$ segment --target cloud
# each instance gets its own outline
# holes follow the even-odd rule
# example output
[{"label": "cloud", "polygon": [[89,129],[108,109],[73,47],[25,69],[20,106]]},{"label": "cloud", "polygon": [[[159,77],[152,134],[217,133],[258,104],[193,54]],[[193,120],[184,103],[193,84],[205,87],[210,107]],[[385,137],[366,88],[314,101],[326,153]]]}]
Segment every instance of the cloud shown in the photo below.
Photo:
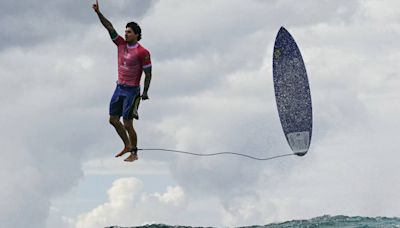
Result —
[{"label": "cloud", "polygon": [[[14,133],[9,127],[9,136],[3,135],[0,145],[6,159],[1,159],[0,164],[5,171],[1,173],[2,183],[2,187],[0,191],[2,206],[0,209],[0,225],[3,227],[45,227],[45,218],[47,217],[51,198],[64,192],[76,183],[81,174],[78,164],[73,156],[67,153],[63,153],[56,148],[46,147],[41,150],[34,148],[29,148],[23,141],[28,139],[23,135]],[[45,157],[51,158],[51,162],[46,162]],[[69,170],[68,174],[64,173],[64,170]],[[25,130],[21,128],[17,130]]]},{"label": "cloud", "polygon": [[[20,47],[27,48],[56,40],[62,40],[67,36],[73,34],[78,35],[95,24],[99,24],[98,19],[91,7],[95,1],[84,1],[74,2],[61,0],[34,2],[22,0],[17,2],[7,1],[1,3],[0,16],[0,20],[3,27],[3,31],[0,36],[1,41],[0,50],[12,47]],[[156,1],[137,1],[120,0],[111,2],[107,1],[99,1],[100,8],[104,15],[117,21],[116,25],[120,24],[119,20],[128,18],[131,20],[137,20],[145,16]]]},{"label": "cloud", "polygon": [[[78,54],[68,46],[77,41],[72,39],[58,46],[53,43],[44,44],[39,47],[33,47],[28,50],[20,48],[10,48],[1,52],[0,57],[2,64],[0,70],[2,115],[1,126],[1,148],[5,157],[1,163],[5,170],[3,178],[6,187],[1,189],[1,201],[10,206],[1,208],[2,212],[0,216],[1,226],[8,227],[45,227],[45,222],[49,212],[51,198],[64,194],[76,185],[83,174],[81,166],[81,161],[88,150],[100,144],[93,135],[101,137],[101,129],[91,124],[96,122],[103,116],[95,114],[97,109],[103,109],[95,92],[97,88],[86,86],[92,83],[92,79],[85,74],[93,68],[92,61],[87,55]],[[82,122],[94,126],[85,128]],[[63,52],[63,57],[59,58],[59,52]],[[82,104],[82,97],[86,98]]]},{"label": "cloud", "polygon": [[143,182],[135,178],[122,178],[115,181],[108,192],[109,201],[95,208],[91,211],[78,217],[74,226],[78,228],[81,227],[87,228],[94,227],[101,227],[113,225],[129,225],[136,224],[138,225],[153,221],[153,218],[157,218],[159,221],[164,219],[166,221],[171,220],[171,217],[176,217],[176,211],[181,210],[185,203],[185,195],[183,191],[180,187],[168,187],[165,193],[148,193],[142,192]]},{"label": "cloud", "polygon": [[[136,123],[140,146],[179,149],[203,153],[221,151],[234,151],[262,157],[290,152],[282,133],[274,102],[271,69],[272,46],[277,31],[281,25],[286,26],[298,42],[307,66],[311,85],[314,113],[314,132],[311,151],[305,158],[289,157],[263,163],[227,156],[208,158],[188,157],[157,152],[141,153],[140,159],[146,162],[132,169],[141,174],[171,175],[178,185],[157,194],[143,192],[143,186],[154,180],[123,179],[117,182],[110,192],[108,201],[79,218],[79,224],[89,223],[89,218],[97,218],[110,224],[127,225],[155,222],[199,225],[205,222],[187,215],[182,217],[171,213],[172,209],[186,210],[210,218],[210,224],[222,225],[261,224],[271,221],[318,216],[324,213],[335,213],[398,216],[399,183],[396,171],[398,156],[396,148],[399,106],[398,80],[399,36],[397,1],[277,1],[251,1],[245,4],[239,1],[136,1],[101,1],[103,11],[120,31],[128,20],[138,20],[143,29],[143,43],[152,53],[154,74],[150,92],[150,101],[141,103],[141,120]],[[0,55],[1,148],[5,158],[0,161],[4,171],[1,175],[5,187],[0,189],[1,202],[12,206],[0,208],[1,227],[44,227],[49,213],[59,215],[62,224],[69,225],[72,221],[59,214],[49,202],[71,190],[84,175],[128,174],[126,169],[118,169],[115,164],[103,158],[113,156],[122,145],[114,131],[107,123],[107,107],[116,77],[116,55],[114,46],[90,7],[92,2],[68,3],[64,1],[43,2],[39,5],[26,1],[2,2],[0,21],[5,25],[1,36]],[[118,212],[125,208],[134,209],[135,221],[127,220],[132,214],[106,213],[116,208]],[[154,218],[144,215],[155,209]]]},{"label": "cloud", "polygon": [[[215,54],[220,54],[227,58],[240,53],[245,54],[254,47],[255,50],[260,51],[259,47],[264,47],[270,35],[275,35],[276,29],[283,25],[289,25],[293,27],[303,27],[321,23],[327,23],[337,20],[349,20],[360,5],[357,1],[350,2],[346,1],[321,1],[317,3],[313,1],[296,2],[292,1],[253,1],[247,5],[239,1],[220,1],[211,3],[202,1],[183,2],[167,1],[160,1],[154,8],[152,16],[144,18],[143,23],[149,34],[146,39],[151,40],[147,43],[157,48],[152,48],[157,55],[165,59],[175,58],[181,56],[187,59],[187,55],[200,54],[211,56]],[[248,38],[257,34],[263,35],[265,39],[255,39],[251,42],[246,42]],[[259,58],[251,58],[252,54],[247,56],[254,62]],[[175,47],[173,52],[169,51],[171,46]],[[195,4],[198,10],[192,10]],[[224,16],[221,16],[221,10],[224,10]],[[236,65],[236,61],[231,65]]]},{"label": "cloud", "polygon": [[[396,134],[383,131],[379,125],[386,126],[394,121],[391,114],[377,116],[378,107],[385,108],[390,113],[398,113],[398,107],[388,108],[389,103],[399,101],[398,93],[387,87],[399,83],[394,76],[396,50],[398,45],[383,41],[392,40],[379,31],[379,25],[370,29],[369,24],[376,21],[366,16],[377,13],[374,8],[354,2],[350,5],[340,6],[334,3],[337,10],[328,12],[329,3],[324,1],[324,6],[311,4],[293,5],[293,9],[299,7],[310,7],[310,22],[305,16],[299,22],[290,21],[300,17],[288,17],[287,21],[303,52],[310,77],[314,108],[314,132],[312,149],[305,159],[288,159],[264,164],[228,157],[194,159],[180,156],[171,169],[179,184],[187,190],[188,195],[217,195],[227,212],[226,223],[237,225],[247,221],[257,221],[248,212],[256,218],[268,217],[262,210],[273,213],[266,221],[315,216],[325,212],[341,213],[341,206],[346,206],[342,213],[376,215],[388,209],[365,209],[364,195],[382,195],[378,189],[364,190],[360,188],[346,189],[358,179],[364,182],[364,187],[373,185],[365,174],[352,171],[352,164],[342,164],[343,160],[360,163],[360,156],[367,156],[369,160],[380,157],[372,147],[386,148]],[[185,53],[177,53],[184,56],[181,62],[164,61],[160,63],[175,80],[163,76],[165,82],[154,90],[170,94],[176,93],[176,98],[166,104],[159,103],[164,109],[172,104],[177,107],[170,116],[163,117],[161,125],[155,126],[168,134],[169,142],[179,148],[198,152],[237,151],[256,154],[261,151],[270,154],[288,151],[276,119],[272,95],[266,95],[265,88],[272,88],[266,78],[272,67],[267,61],[269,54],[263,51],[261,55],[266,62],[261,61],[253,68],[246,68],[246,60],[241,60],[244,65],[228,67],[224,75],[216,80],[214,74],[206,73],[207,69],[196,69],[192,62],[202,63],[198,66],[221,66],[226,58],[201,59],[201,55],[195,55],[197,61],[187,58]],[[236,42],[236,36],[218,46],[218,33],[211,33],[200,26],[195,28],[186,28],[198,31],[193,38],[206,53],[224,53],[223,47]],[[205,89],[197,85],[196,81],[177,91],[179,84],[170,82],[190,81],[191,79],[179,63],[189,68],[197,78],[201,77],[212,84]],[[378,162],[362,161],[360,167],[378,167],[391,174],[393,163],[380,158]],[[310,213],[303,212],[296,202],[303,197],[310,207]],[[246,201],[255,202],[259,199],[258,209],[246,209]],[[341,175],[342,181],[336,177],[336,169],[349,171],[348,176]],[[337,204],[338,199],[350,201],[356,199],[353,205]],[[378,149],[384,156],[397,157],[393,152]],[[379,97],[391,97],[380,104],[371,101]],[[241,55],[231,50],[229,58],[240,59]],[[312,176],[305,187],[297,181]],[[387,27],[396,28],[394,21],[384,20]],[[381,51],[378,59],[373,57],[377,46]],[[164,42],[171,42],[170,46],[176,40],[169,36]],[[254,46],[272,46],[273,39],[268,43]],[[279,1],[278,5],[289,5],[289,1]],[[213,50],[207,49],[206,42],[212,43]],[[210,39],[200,34],[214,34]],[[372,131],[376,140],[369,141]],[[327,201],[334,205],[325,209]],[[181,49],[182,41],[174,47]],[[332,181],[323,181],[328,175]],[[316,192],[322,195],[313,199]],[[247,40],[245,35],[237,37]],[[278,181],[286,184],[277,186]],[[384,78],[391,78],[390,83]],[[337,169],[334,164],[339,164]]]}]

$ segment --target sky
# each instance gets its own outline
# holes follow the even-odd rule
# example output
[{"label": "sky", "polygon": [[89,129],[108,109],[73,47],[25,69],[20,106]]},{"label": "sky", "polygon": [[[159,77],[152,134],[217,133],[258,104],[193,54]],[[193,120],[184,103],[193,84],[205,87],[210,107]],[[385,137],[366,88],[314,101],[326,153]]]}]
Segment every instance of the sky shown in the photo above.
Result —
[{"label": "sky", "polygon": [[313,107],[313,134],[310,150],[305,157],[293,156],[262,162],[234,156],[198,157],[153,151],[140,152],[138,161],[127,163],[113,156],[122,149],[123,144],[108,121],[108,107],[117,76],[116,49],[91,7],[93,1],[44,0],[39,2],[2,0],[0,4],[0,105],[0,146],[1,150],[0,227],[33,227],[90,228],[115,225],[132,226],[154,223],[178,225],[230,227],[262,224],[327,215],[400,217],[400,186],[398,140],[400,105],[400,82],[398,61],[400,57],[400,2],[396,0],[265,0],[203,0],[181,1],[100,0],[100,9],[121,35],[127,22],[136,20],[142,28],[141,44],[152,53],[153,77],[149,93],[150,99],[140,104],[140,120],[135,122],[140,148],[168,148],[203,153],[233,151],[259,157],[267,157],[290,153],[279,122],[272,82],[272,56],[274,40],[280,27],[284,26],[294,37],[302,53],[309,77]]}]

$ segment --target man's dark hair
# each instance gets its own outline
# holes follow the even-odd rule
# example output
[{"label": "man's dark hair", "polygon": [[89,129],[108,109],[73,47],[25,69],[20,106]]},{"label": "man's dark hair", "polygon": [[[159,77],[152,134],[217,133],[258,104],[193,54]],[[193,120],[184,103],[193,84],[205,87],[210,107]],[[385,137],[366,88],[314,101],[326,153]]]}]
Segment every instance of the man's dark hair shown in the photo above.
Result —
[{"label": "man's dark hair", "polygon": [[138,35],[138,41],[142,40],[141,39],[141,29],[139,25],[137,23],[133,22],[129,22],[128,24],[127,22],[126,28],[128,28],[128,27],[132,29],[134,33]]}]

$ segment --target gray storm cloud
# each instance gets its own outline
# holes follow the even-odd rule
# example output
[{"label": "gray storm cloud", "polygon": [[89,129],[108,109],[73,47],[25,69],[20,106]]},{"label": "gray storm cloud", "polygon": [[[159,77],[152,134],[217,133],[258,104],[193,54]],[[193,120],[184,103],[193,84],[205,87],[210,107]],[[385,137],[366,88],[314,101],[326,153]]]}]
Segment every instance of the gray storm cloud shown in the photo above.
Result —
[{"label": "gray storm cloud", "polygon": [[[28,0],[14,1],[6,0],[0,3],[0,20],[3,30],[0,36],[1,43],[0,50],[7,48],[14,47],[30,48],[33,46],[38,45],[67,37],[71,35],[79,35],[88,28],[98,23],[90,6],[96,1],[68,1],[62,0],[33,2]],[[156,1],[142,1],[136,0],[132,1],[126,0],[121,0],[117,1],[99,1],[100,8],[105,14],[114,19],[122,18],[128,21],[141,19],[151,8]]]}]

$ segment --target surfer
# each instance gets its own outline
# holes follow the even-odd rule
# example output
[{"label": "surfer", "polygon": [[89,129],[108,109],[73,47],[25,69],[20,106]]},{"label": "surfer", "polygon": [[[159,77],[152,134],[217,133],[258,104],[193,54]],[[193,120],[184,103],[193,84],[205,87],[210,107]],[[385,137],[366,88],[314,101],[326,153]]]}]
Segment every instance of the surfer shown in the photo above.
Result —
[{"label": "surfer", "polygon": [[[148,92],[152,76],[151,72],[152,68],[149,51],[137,42],[141,40],[141,28],[137,23],[133,22],[127,23],[125,31],[125,39],[117,33],[110,21],[100,12],[98,1],[91,7],[97,14],[102,25],[107,29],[112,40],[117,45],[118,53],[118,78],[116,88],[111,99],[109,109],[109,123],[113,126],[124,143],[124,147],[122,151],[118,153],[115,157],[119,157],[127,153],[131,154],[123,161],[131,162],[138,159],[137,150],[137,135],[133,125],[133,118],[138,119],[137,109],[140,101],[140,99],[145,100],[149,99]],[[143,71],[145,75],[144,87],[142,95],[140,95],[140,81]],[[123,120],[121,122],[121,115]]]}]

